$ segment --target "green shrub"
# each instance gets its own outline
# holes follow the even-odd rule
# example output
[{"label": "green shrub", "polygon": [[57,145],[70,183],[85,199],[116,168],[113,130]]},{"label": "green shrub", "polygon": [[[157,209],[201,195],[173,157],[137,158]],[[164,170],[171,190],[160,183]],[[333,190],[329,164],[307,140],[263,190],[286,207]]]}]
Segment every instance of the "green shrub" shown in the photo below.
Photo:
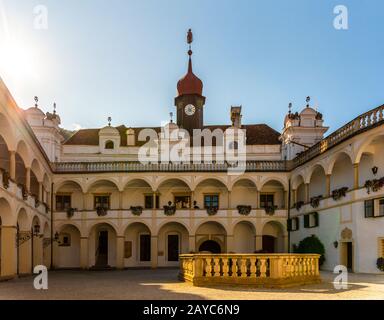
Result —
[{"label": "green shrub", "polygon": [[314,235],[308,237],[303,239],[295,249],[294,248],[295,253],[303,253],[320,254],[319,264],[320,266],[324,263],[325,259],[325,250],[324,246],[318,237]]}]

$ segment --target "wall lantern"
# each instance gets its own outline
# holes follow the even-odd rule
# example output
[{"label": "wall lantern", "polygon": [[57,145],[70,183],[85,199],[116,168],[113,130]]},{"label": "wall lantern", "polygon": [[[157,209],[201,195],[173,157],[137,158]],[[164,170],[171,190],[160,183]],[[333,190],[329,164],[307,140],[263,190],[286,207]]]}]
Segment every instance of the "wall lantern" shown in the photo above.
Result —
[{"label": "wall lantern", "polygon": [[334,241],[333,244],[335,248],[338,248],[338,241]]},{"label": "wall lantern", "polygon": [[378,167],[377,166],[373,166],[375,167],[372,167],[372,172],[375,176],[376,175],[378,171]]}]

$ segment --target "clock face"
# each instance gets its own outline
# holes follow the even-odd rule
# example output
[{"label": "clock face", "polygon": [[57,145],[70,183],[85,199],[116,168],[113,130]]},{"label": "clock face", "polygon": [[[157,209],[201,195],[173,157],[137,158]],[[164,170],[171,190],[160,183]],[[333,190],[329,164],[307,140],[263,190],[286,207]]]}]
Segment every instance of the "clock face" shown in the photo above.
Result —
[{"label": "clock face", "polygon": [[185,106],[185,113],[189,116],[193,115],[195,113],[196,109],[194,105],[190,104],[189,104]]}]

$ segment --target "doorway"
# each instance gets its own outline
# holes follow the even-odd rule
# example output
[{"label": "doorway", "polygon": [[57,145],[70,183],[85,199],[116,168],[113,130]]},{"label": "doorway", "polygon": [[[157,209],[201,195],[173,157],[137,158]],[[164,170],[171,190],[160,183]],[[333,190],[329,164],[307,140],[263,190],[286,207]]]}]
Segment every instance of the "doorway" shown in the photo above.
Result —
[{"label": "doorway", "polygon": [[168,235],[168,261],[179,261],[179,236],[176,234],[172,234],[174,235]]},{"label": "doorway", "polygon": [[152,260],[151,259],[151,238],[150,234],[141,234],[140,237],[140,261],[144,261],[143,262]]},{"label": "doorway", "polygon": [[353,242],[342,242],[341,245],[341,264],[347,267],[347,268],[349,272],[353,272]]},{"label": "doorway", "polygon": [[263,252],[268,253],[275,253],[276,249],[275,250],[276,239],[275,237],[268,235],[263,235],[262,238],[262,248]]},{"label": "doorway", "polygon": [[96,265],[99,266],[107,266],[108,264],[108,231],[99,231],[98,238],[98,245],[96,253]]},{"label": "doorway", "polygon": [[221,252],[221,248],[219,244],[215,241],[211,240],[207,240],[202,243],[199,248],[199,252],[201,252],[205,251],[209,252],[213,254],[220,254]]}]

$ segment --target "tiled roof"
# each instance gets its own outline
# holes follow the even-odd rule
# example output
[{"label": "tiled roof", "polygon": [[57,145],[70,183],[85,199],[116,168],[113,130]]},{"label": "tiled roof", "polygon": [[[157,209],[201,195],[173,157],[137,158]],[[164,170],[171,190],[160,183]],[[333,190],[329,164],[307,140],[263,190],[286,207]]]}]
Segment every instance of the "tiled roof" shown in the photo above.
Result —
[{"label": "tiled roof", "polygon": [[[265,124],[254,124],[252,125],[243,125],[242,128],[246,129],[247,141],[247,145],[273,145],[282,144],[279,140],[280,133]],[[100,129],[81,129],[75,133],[64,142],[64,145],[99,145],[99,133]],[[121,140],[121,146],[127,146],[127,137],[126,132],[128,128],[123,125],[115,128],[120,132]],[[147,142],[144,141],[138,142],[138,135],[141,130],[147,128],[141,127],[137,128],[133,128],[135,135],[136,146],[140,146]],[[212,130],[217,129],[221,129],[224,131],[231,126],[228,125],[211,125],[203,127]],[[157,132],[160,132],[161,128],[159,127],[152,128]]]}]

